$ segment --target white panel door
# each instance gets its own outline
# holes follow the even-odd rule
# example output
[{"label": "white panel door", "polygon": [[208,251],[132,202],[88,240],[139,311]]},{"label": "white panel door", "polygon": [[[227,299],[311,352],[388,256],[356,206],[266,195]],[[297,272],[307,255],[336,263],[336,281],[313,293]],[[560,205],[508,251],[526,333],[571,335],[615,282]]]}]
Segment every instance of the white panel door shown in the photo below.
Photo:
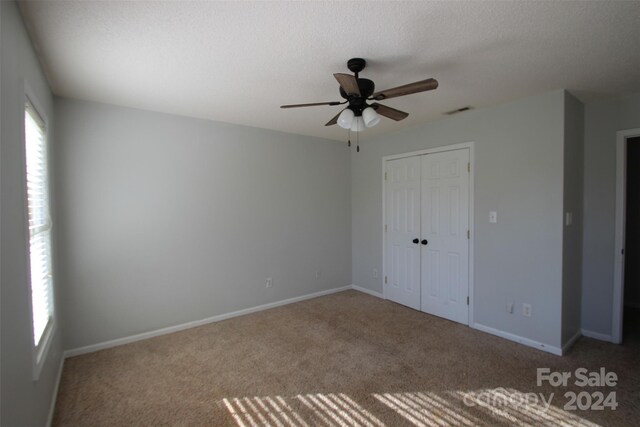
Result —
[{"label": "white panel door", "polygon": [[469,250],[468,232],[469,228],[469,149],[462,149],[425,155],[421,159],[421,286],[421,310],[428,313],[468,325]]},{"label": "white panel door", "polygon": [[415,309],[420,310],[420,294],[421,290],[420,279],[420,246],[417,242],[420,236],[420,157],[415,156],[401,159],[386,161],[385,208],[386,235],[385,243],[386,259],[384,292],[385,298]]}]

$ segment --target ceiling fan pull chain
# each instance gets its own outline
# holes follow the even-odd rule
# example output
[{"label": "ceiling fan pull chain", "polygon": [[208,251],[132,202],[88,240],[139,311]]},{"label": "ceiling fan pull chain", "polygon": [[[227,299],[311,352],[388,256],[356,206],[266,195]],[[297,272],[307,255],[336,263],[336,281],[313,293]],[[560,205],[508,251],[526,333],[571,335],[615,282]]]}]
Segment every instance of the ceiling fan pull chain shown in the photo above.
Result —
[{"label": "ceiling fan pull chain", "polygon": [[[355,151],[360,152],[359,141],[359,133],[358,130],[356,135],[357,143],[357,150]],[[356,123],[356,129],[358,126],[357,121]]]},{"label": "ceiling fan pull chain", "polygon": [[350,129],[348,132],[348,147],[351,147],[350,134]]}]

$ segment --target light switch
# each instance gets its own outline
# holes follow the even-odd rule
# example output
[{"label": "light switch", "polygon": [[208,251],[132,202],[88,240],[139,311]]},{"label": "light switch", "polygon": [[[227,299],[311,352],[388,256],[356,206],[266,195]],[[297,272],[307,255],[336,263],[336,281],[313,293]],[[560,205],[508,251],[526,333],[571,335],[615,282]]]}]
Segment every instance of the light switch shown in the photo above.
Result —
[{"label": "light switch", "polygon": [[572,225],[572,214],[571,212],[567,212],[566,215],[566,221],[565,219],[566,226],[568,226]]},{"label": "light switch", "polygon": [[492,223],[497,223],[497,212],[495,211],[490,211],[489,216],[489,222]]}]

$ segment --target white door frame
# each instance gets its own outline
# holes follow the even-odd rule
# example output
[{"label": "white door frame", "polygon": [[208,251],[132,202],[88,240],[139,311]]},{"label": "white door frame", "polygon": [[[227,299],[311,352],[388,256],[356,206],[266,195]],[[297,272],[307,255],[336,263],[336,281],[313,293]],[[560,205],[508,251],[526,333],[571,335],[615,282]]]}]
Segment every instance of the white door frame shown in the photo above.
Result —
[{"label": "white door frame", "polygon": [[382,250],[383,254],[382,265],[383,298],[387,300],[387,293],[384,279],[387,275],[386,266],[386,234],[384,228],[386,223],[385,174],[387,161],[409,157],[448,151],[452,151],[462,149],[469,149],[469,159],[471,170],[469,174],[469,264],[469,310],[468,325],[474,324],[473,308],[474,294],[474,199],[475,145],[474,141],[437,147],[416,151],[394,155],[386,156],[382,158],[382,206],[383,210],[382,227]]},{"label": "white door frame", "polygon": [[626,208],[626,174],[627,152],[627,139],[640,136],[640,128],[617,131],[616,154],[616,190],[615,223],[614,266],[613,295],[612,342],[619,344],[622,342],[624,291],[624,260]]}]

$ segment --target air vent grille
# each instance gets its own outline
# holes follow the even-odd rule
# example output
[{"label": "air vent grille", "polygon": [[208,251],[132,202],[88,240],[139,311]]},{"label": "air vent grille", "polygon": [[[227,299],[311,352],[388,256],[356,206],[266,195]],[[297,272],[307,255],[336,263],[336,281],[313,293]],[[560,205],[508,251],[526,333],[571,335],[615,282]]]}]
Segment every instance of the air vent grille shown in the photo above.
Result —
[{"label": "air vent grille", "polygon": [[452,115],[467,111],[468,111],[474,108],[470,106],[466,106],[464,107],[463,107],[456,109],[444,113],[442,114],[448,115]]}]

